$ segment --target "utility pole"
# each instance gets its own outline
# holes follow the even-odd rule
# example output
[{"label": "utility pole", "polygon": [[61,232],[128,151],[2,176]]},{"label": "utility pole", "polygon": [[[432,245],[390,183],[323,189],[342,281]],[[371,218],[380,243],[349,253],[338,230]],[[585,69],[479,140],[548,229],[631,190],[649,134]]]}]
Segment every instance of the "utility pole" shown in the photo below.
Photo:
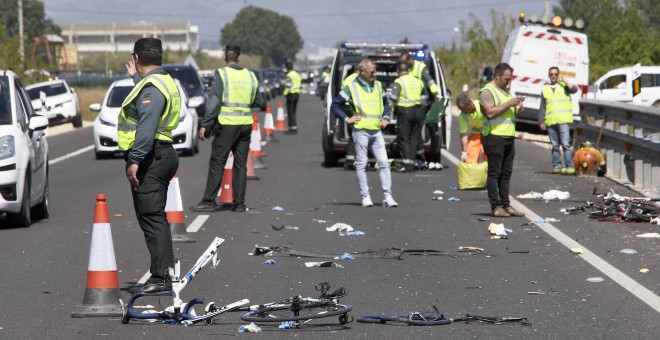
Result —
[{"label": "utility pole", "polygon": [[550,0],[545,0],[545,8],[544,13],[542,17],[542,22],[545,23],[549,23],[550,21]]},{"label": "utility pole", "polygon": [[21,63],[24,64],[25,60],[24,47],[24,31],[23,10],[23,0],[18,0],[18,13],[19,29],[20,45],[19,50],[20,48],[19,54],[21,59]]}]

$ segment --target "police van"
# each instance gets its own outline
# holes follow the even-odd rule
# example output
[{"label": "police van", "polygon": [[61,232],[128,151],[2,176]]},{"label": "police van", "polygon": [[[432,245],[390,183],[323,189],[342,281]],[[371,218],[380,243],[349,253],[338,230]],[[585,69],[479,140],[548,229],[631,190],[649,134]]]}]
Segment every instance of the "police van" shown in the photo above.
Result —
[{"label": "police van", "polygon": [[[660,107],[660,66],[642,66],[639,64],[633,66],[615,69],[608,72],[597,80],[591,88],[587,97],[599,100],[624,102],[636,105],[647,106]],[[638,91],[634,91],[634,80],[639,79]]]},{"label": "police van", "polygon": [[[331,101],[339,94],[343,80],[349,75],[357,70],[357,65],[361,60],[368,58],[372,60],[376,67],[376,79],[382,83],[384,90],[389,88],[397,77],[396,66],[402,53],[408,53],[416,60],[424,63],[438,86],[440,95],[443,99],[444,107],[437,120],[431,123],[426,123],[422,133],[426,160],[430,162],[440,162],[440,149],[449,147],[451,128],[451,104],[450,95],[441,65],[434,53],[426,44],[387,44],[353,43],[341,43],[337,50],[330,71],[330,80],[325,97],[322,145],[324,156],[324,166],[328,167],[337,166],[340,160],[345,157],[349,140],[349,131],[346,123],[337,118],[330,110]],[[396,145],[396,120],[394,116],[389,125],[382,132],[387,145],[388,157],[393,158],[399,157]]]},{"label": "police van", "polygon": [[516,122],[537,125],[541,99],[542,86],[549,82],[548,71],[550,67],[555,66],[559,68],[561,77],[578,87],[578,92],[571,95],[574,117],[579,121],[579,109],[578,100],[586,95],[588,90],[589,68],[588,39],[584,33],[567,29],[566,26],[572,26],[572,20],[568,19],[562,24],[561,18],[554,17],[550,26],[525,20],[522,12],[520,18],[522,25],[514,29],[509,35],[501,61],[510,65],[514,70],[510,88],[512,95],[525,97],[523,104],[525,109],[517,116]]}]

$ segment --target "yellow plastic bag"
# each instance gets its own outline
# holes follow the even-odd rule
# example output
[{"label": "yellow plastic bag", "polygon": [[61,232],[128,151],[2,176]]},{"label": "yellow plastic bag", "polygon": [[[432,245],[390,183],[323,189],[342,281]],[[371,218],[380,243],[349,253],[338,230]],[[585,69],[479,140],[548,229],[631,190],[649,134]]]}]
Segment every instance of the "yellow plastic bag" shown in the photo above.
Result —
[{"label": "yellow plastic bag", "polygon": [[458,182],[458,186],[460,190],[473,189],[480,189],[485,187],[487,178],[488,166],[488,162],[483,162],[476,164],[469,164],[464,162],[460,162],[457,164]]}]

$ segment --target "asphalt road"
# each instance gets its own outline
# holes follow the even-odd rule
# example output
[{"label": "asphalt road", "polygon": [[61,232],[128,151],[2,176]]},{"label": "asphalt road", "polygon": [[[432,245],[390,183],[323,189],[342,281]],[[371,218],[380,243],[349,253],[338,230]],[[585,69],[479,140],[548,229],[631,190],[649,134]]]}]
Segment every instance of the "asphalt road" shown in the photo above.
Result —
[{"label": "asphalt road", "polygon": [[[341,301],[354,306],[350,315],[427,313],[436,304],[448,318],[469,314],[528,318],[532,326],[517,324],[492,325],[474,322],[431,327],[351,323],[340,326],[335,317],[311,323],[298,330],[280,330],[274,325],[264,325],[261,337],[320,339],[418,339],[430,336],[451,339],[656,339],[660,331],[660,249],[657,239],[636,238],[637,233],[658,232],[658,225],[596,222],[583,215],[564,215],[558,210],[594,199],[592,188],[632,196],[639,194],[606,178],[550,175],[548,147],[524,140],[516,140],[517,153],[511,196],[554,189],[571,192],[568,202],[517,200],[515,206],[527,212],[528,218],[491,218],[485,191],[455,191],[456,173],[452,155],[443,157],[444,170],[405,174],[393,173],[393,189],[399,208],[382,208],[379,179],[375,170],[368,173],[376,207],[361,208],[355,173],[341,168],[323,168],[321,142],[322,106],[314,96],[302,96],[299,106],[300,133],[292,137],[276,131],[277,141],[263,146],[265,169],[256,170],[259,180],[247,183],[247,213],[213,212],[197,232],[189,233],[198,242],[174,244],[182,254],[182,269],[187,270],[216,236],[227,240],[219,247],[220,265],[217,269],[204,268],[182,293],[184,301],[198,297],[224,305],[247,297],[253,303],[263,303],[294,295],[314,296],[314,283],[329,281],[334,289],[343,286],[349,294]],[[131,295],[125,290],[145,275],[149,265],[147,248],[135,218],[122,159],[95,160],[92,150],[65,157],[92,144],[92,129],[88,127],[49,137],[51,156],[51,217],[24,229],[0,228],[0,262],[3,273],[0,339],[120,339],[174,337],[185,339],[236,336],[242,322],[237,313],[223,314],[211,325],[177,326],[133,323],[123,326],[120,317],[70,318],[71,310],[82,301],[85,287],[96,193],[106,193],[122,298],[126,303]],[[304,262],[324,259],[275,256],[269,258],[248,255],[256,246],[284,246],[320,254],[341,254],[394,247],[406,250],[435,250],[434,256],[405,253],[399,260],[367,258],[335,261],[344,267],[306,268]],[[187,210],[202,197],[211,145],[208,141],[200,145],[200,153],[193,157],[182,157],[178,173],[186,223],[191,225],[201,214]],[[347,223],[366,235],[346,238],[324,230],[336,223]],[[490,222],[501,223],[512,230],[508,239],[491,239],[487,229]],[[158,307],[171,305],[170,298],[150,298],[138,302]],[[521,225],[538,218],[555,217],[559,222]],[[299,230],[273,230],[270,224],[298,226]],[[481,247],[484,252],[458,252],[460,246]],[[449,153],[458,156],[458,138],[455,134]],[[585,251],[582,255],[572,254],[568,248],[578,245]],[[590,277],[603,277],[602,283],[587,282]],[[637,254],[621,254],[624,248],[636,249]],[[268,258],[276,261],[274,265],[263,264]],[[271,210],[275,206],[283,207],[283,213]]]}]

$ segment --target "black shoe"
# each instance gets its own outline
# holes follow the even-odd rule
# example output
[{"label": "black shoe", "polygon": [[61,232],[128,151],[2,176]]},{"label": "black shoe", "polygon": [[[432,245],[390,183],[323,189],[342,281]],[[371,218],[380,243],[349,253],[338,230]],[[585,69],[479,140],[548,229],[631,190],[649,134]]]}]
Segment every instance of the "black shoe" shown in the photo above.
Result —
[{"label": "black shoe", "polygon": [[245,205],[246,204],[241,203],[239,204],[234,204],[232,208],[232,211],[237,212],[245,212],[247,209]]},{"label": "black shoe", "polygon": [[146,294],[151,294],[158,293],[156,294],[164,293],[168,293],[172,291],[172,285],[171,280],[159,277],[152,276],[143,284],[137,284],[131,287],[129,291],[133,294],[137,292],[142,292]]},{"label": "black shoe", "polygon": [[297,130],[289,130],[284,133],[287,135],[293,135],[297,134]]},{"label": "black shoe", "polygon": [[219,210],[219,206],[214,202],[210,202],[202,201],[196,205],[189,208],[191,211],[202,212],[213,212],[217,210]]}]

